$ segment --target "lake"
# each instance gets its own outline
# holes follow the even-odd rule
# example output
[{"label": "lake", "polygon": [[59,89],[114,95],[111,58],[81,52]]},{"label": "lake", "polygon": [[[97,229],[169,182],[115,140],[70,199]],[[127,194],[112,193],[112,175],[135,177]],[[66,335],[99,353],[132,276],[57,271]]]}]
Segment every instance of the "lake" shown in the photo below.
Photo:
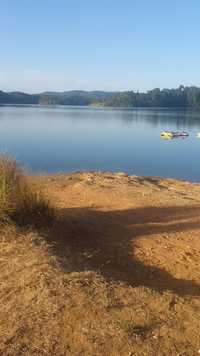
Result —
[{"label": "lake", "polygon": [[[52,107],[38,106],[0,106],[0,151],[12,156],[31,172],[39,173],[54,172],[69,172],[83,170],[121,171],[135,175],[180,178],[193,181],[200,181],[200,166],[199,162],[200,152],[200,140],[196,136],[200,129],[200,113],[191,111],[164,109],[152,109],[142,108],[124,109],[59,106]],[[190,135],[187,139],[176,139],[167,141],[160,139],[160,132],[167,129],[188,131]]]}]

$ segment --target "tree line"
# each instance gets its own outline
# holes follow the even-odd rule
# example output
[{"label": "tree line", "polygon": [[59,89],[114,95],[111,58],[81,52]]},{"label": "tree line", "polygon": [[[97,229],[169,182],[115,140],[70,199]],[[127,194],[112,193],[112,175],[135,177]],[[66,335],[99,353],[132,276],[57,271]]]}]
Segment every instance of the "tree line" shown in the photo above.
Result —
[{"label": "tree line", "polygon": [[123,92],[85,91],[79,91],[77,90],[59,93],[57,92],[49,92],[38,94],[29,94],[18,92],[13,92],[9,93],[0,91],[0,104],[30,104],[53,105],[82,105],[86,106],[91,105],[119,107],[176,107],[200,109],[200,88],[195,86],[185,87],[182,85],[175,89],[160,89],[158,88],[144,92],[129,91]]},{"label": "tree line", "polygon": [[109,106],[113,106],[120,107],[122,106],[127,107],[184,107],[184,108],[188,107],[196,109],[200,109],[200,88],[196,87],[188,87],[180,86],[179,88],[173,89],[162,89],[162,90],[158,88],[148,91],[145,93],[136,92],[132,91],[122,92],[108,99],[104,100],[104,105]]}]

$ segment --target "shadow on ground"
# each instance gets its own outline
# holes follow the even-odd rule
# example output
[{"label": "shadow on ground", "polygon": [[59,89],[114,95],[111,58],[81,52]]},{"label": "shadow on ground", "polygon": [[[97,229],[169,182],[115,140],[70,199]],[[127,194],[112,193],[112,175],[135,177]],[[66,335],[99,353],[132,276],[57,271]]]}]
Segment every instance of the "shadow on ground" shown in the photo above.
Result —
[{"label": "shadow on ground", "polygon": [[179,232],[200,229],[200,206],[193,206],[191,207],[149,207],[118,211],[101,211],[97,209],[83,208],[64,209],[59,211],[59,217],[51,229],[47,237],[48,241],[54,244],[54,253],[61,259],[63,268],[66,268],[69,251],[74,260],[74,271],[80,271],[91,270],[100,272],[107,280],[118,281],[124,282],[132,286],[136,286],[140,285],[149,287],[160,292],[171,291],[179,295],[191,295],[195,296],[200,295],[200,286],[193,282],[182,279],[177,279],[162,269],[145,265],[134,258],[134,245],[139,236],[148,235],[150,239],[152,235],[173,232]]}]

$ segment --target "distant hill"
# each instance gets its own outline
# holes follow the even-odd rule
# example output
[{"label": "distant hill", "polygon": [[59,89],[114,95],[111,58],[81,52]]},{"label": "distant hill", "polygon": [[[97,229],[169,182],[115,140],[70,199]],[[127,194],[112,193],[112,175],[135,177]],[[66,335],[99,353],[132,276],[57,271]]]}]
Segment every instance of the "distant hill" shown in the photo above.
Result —
[{"label": "distant hill", "polygon": [[116,92],[94,91],[91,91],[71,90],[73,91],[59,92],[46,92],[38,94],[29,94],[21,92],[6,92],[0,91],[0,104],[31,104],[60,105],[88,105],[92,104],[96,102],[102,102],[113,96],[119,94]]},{"label": "distant hill", "polygon": [[96,103],[102,102],[102,103],[106,100],[118,94],[117,92],[94,91],[92,91],[70,90],[72,91],[60,92],[45,92],[40,95],[40,104],[50,104],[71,105],[90,105]]},{"label": "distant hill", "polygon": [[74,90],[69,90],[71,91],[58,92],[54,92],[48,91],[41,94],[44,95],[59,96],[70,97],[76,95],[86,97],[100,98],[105,99],[111,96],[118,94],[118,92],[113,92],[101,91],[95,90],[97,91],[92,91]]},{"label": "distant hill", "polygon": [[0,104],[38,104],[40,99],[40,95],[26,94],[27,93],[17,92],[11,92],[7,93],[2,91],[0,91]]},{"label": "distant hill", "polygon": [[189,87],[180,86],[175,89],[162,89],[157,88],[144,93],[131,91],[121,92],[91,91],[75,90],[60,92],[53,92],[49,91],[37,94],[29,94],[21,92],[6,92],[0,91],[0,104],[30,104],[53,105],[97,105],[116,107],[189,107],[191,108],[200,109],[200,88],[193,86]]}]

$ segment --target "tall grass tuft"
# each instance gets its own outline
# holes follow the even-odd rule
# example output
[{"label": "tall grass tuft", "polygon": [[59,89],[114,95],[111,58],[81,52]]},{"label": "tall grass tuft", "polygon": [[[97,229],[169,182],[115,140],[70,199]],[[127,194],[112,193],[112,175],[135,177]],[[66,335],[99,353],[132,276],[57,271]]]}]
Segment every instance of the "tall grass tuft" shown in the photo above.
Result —
[{"label": "tall grass tuft", "polygon": [[53,210],[50,205],[47,199],[39,187],[37,187],[29,182],[28,181],[22,169],[20,169],[14,160],[4,155],[0,155],[0,221],[4,220],[9,219],[13,220],[21,225],[35,225],[39,226],[44,224],[48,224],[52,222],[53,214]]}]

